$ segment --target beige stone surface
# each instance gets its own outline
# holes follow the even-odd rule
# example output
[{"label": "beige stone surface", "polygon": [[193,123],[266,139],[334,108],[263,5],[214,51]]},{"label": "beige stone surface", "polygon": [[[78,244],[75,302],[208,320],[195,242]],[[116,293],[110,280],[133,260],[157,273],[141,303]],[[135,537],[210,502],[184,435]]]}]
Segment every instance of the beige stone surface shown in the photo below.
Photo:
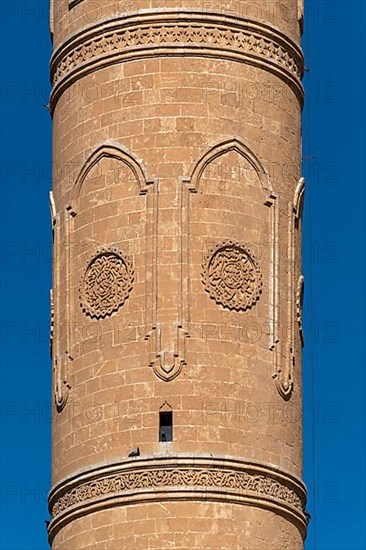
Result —
[{"label": "beige stone surface", "polygon": [[280,516],[263,510],[235,505],[230,506],[214,503],[176,502],[178,503],[129,506],[108,511],[99,512],[77,520],[63,529],[56,537],[55,546],[63,550],[100,548],[104,550],[118,550],[132,547],[159,550],[177,549],[184,550],[230,550],[234,549],[255,550],[286,550],[300,550],[303,546],[298,530]]},{"label": "beige stone surface", "polygon": [[[297,0],[256,3],[245,1],[209,2],[161,0],[148,1],[84,0],[70,9],[69,0],[54,1],[54,54],[50,69],[56,80],[51,101],[54,127],[53,146],[54,171],[53,192],[54,259],[52,356],[55,405],[53,419],[53,490],[64,511],[50,522],[50,537],[54,550],[149,548],[163,550],[171,548],[274,550],[303,548],[302,510],[293,502],[292,491],[303,499],[302,477],[301,296],[301,216],[303,193],[301,174],[301,111],[302,107],[299,8]],[[135,503],[132,486],[118,481],[118,493],[111,490],[108,480],[94,492],[79,490],[74,500],[67,495],[95,469],[106,467],[123,462],[136,446],[148,461],[189,457],[186,467],[177,467],[177,485],[170,481],[156,499],[143,493],[165,484],[166,469],[153,481],[148,467]],[[216,481],[226,475],[219,462],[226,458],[265,469],[251,486],[232,469],[227,484]],[[173,409],[173,442],[159,443],[159,410],[164,406]],[[208,457],[214,462],[194,480],[195,457]],[[134,479],[134,462],[128,461],[129,475]]]}]

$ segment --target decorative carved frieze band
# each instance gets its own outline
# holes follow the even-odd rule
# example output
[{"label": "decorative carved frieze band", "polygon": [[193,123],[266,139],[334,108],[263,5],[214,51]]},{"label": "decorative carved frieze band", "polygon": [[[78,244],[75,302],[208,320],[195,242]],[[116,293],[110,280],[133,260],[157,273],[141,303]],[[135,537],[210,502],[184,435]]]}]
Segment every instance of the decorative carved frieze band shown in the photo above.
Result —
[{"label": "decorative carved frieze band", "polygon": [[233,60],[261,67],[277,75],[293,88],[302,104],[304,95],[301,80],[303,69],[303,56],[300,48],[285,35],[276,29],[264,24],[240,17],[196,11],[176,10],[167,9],[159,11],[143,10],[128,16],[104,21],[96,25],[88,27],[72,36],[54,52],[51,62],[51,79],[54,87],[51,96],[51,105],[53,109],[59,97],[69,85],[88,73],[115,63],[147,57],[189,55]]},{"label": "decorative carved frieze band", "polygon": [[60,528],[80,516],[101,509],[105,509],[112,506],[153,501],[166,501],[172,499],[218,501],[254,505],[283,514],[296,524],[305,537],[307,522],[305,515],[306,491],[301,481],[289,474],[266,465],[230,459],[182,456],[168,458],[164,457],[127,460],[121,463],[105,467],[100,467],[62,482],[52,490],[49,496],[49,507],[52,519],[49,528],[49,537],[51,541]]},{"label": "decorative carved frieze band", "polygon": [[80,303],[84,313],[92,318],[101,319],[111,315],[124,305],[132,289],[132,285],[134,278],[134,273],[132,263],[128,258],[116,249],[112,248],[104,248],[97,251],[96,253],[88,263],[80,285]]},{"label": "decorative carved frieze band", "polygon": [[229,309],[237,311],[245,311],[253,307],[259,299],[262,289],[262,278],[259,266],[255,258],[246,245],[233,241],[225,241],[218,244],[210,250],[206,255],[203,266],[202,279],[206,291],[217,304]]}]

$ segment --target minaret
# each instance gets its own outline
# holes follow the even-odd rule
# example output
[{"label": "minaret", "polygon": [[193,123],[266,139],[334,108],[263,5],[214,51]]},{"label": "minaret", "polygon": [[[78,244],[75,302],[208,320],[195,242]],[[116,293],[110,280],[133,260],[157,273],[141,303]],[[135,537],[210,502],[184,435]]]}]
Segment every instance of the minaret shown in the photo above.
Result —
[{"label": "minaret", "polygon": [[302,0],[252,2],[248,0],[205,1],[193,0],[51,0],[51,30],[55,50],[51,59],[54,181],[50,197],[54,240],[54,273],[51,300],[51,341],[54,401],[53,422],[53,478],[49,501],[50,513],[49,538],[53,550],[192,549],[301,550],[306,533],[306,492],[302,480],[302,394],[301,371],[303,279],[301,265],[301,223],[304,187],[301,171],[301,130],[303,57],[300,47],[303,16]]}]

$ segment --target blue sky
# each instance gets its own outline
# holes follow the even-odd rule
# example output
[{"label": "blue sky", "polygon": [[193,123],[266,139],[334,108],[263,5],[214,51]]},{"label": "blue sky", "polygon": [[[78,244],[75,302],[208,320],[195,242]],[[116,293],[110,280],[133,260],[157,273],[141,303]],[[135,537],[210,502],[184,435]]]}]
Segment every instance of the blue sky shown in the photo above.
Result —
[{"label": "blue sky", "polygon": [[[303,170],[307,183],[304,223],[304,270],[306,281],[305,315],[304,322],[307,345],[304,354],[304,472],[309,491],[309,509],[312,516],[306,550],[362,550],[366,548],[365,527],[365,311],[365,118],[366,5],[364,1],[307,1],[306,32],[304,37],[307,71],[304,82],[308,95],[304,113]],[[51,49],[48,31],[48,0],[3,0],[1,6],[1,232],[1,460],[1,550],[44,550],[48,548],[44,523],[48,516],[46,498],[50,477],[50,431],[51,371],[48,346],[49,290],[51,283],[51,240],[48,194],[51,184],[51,120],[45,105],[49,101],[48,65]]]}]

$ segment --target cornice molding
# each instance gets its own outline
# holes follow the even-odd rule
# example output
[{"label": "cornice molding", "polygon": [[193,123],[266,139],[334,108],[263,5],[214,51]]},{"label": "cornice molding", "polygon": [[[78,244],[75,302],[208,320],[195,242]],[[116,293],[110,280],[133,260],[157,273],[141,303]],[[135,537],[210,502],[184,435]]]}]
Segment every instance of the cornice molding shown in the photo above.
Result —
[{"label": "cornice molding", "polygon": [[111,465],[97,467],[87,472],[83,472],[62,481],[49,493],[49,507],[52,519],[49,526],[49,537],[50,543],[61,528],[75,519],[89,513],[117,506],[148,502],[158,502],[171,500],[214,501],[247,505],[260,507],[282,515],[298,527],[304,539],[306,535],[307,521],[305,514],[306,490],[302,482],[292,475],[270,465],[226,458],[199,456],[172,456],[168,457],[151,457],[134,459]]},{"label": "cornice molding", "polygon": [[85,28],[70,37],[54,51],[51,61],[51,79],[53,86],[51,97],[51,109],[53,110],[62,93],[74,82],[95,70],[126,61],[161,56],[180,56],[207,57],[240,62],[262,68],[276,75],[288,84],[293,89],[302,105],[304,95],[301,79],[304,68],[304,63],[301,48],[276,28],[244,18],[192,10],[167,10],[143,10],[129,16],[107,19]]}]

